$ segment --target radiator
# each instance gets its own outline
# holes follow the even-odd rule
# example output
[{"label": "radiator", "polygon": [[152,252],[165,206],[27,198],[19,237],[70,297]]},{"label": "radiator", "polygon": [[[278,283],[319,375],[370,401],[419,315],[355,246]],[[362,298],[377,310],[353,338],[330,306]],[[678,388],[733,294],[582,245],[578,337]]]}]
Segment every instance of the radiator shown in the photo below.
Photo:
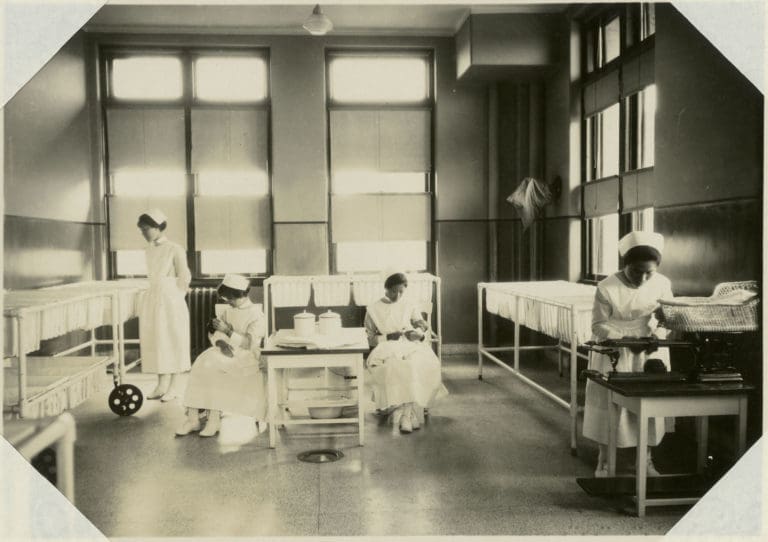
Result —
[{"label": "radiator", "polygon": [[218,299],[216,288],[208,287],[195,287],[187,295],[190,317],[190,336],[192,361],[201,353],[210,346],[208,340],[208,324],[215,315],[215,307]]}]

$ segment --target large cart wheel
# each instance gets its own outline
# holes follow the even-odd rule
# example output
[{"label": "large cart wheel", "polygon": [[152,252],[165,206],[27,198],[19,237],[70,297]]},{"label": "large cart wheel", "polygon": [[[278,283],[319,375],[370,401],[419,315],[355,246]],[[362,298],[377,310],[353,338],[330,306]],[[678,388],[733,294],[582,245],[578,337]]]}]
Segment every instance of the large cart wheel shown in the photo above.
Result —
[{"label": "large cart wheel", "polygon": [[122,384],[115,387],[110,394],[108,399],[110,409],[116,414],[123,416],[130,416],[139,410],[143,403],[143,395],[140,389],[134,385]]}]

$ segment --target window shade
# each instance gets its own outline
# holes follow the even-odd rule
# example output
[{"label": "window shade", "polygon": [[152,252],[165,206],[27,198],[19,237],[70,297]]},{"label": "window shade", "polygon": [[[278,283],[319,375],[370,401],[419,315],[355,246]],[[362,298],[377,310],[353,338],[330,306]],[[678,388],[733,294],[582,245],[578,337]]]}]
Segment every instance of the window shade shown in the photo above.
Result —
[{"label": "window shade", "polygon": [[619,206],[619,177],[610,177],[609,179],[589,183],[584,186],[584,200],[583,202],[585,217],[588,218],[610,214],[618,212]]},{"label": "window shade", "polygon": [[620,95],[619,90],[619,74],[618,70],[613,70],[594,82],[586,86],[583,91],[584,109],[584,115],[588,116],[607,108],[614,104],[619,102]]},{"label": "window shade", "polygon": [[153,208],[160,208],[168,217],[166,233],[169,238],[183,247],[187,246],[186,200],[183,196],[165,197],[110,196],[107,198],[110,226],[109,230],[110,242],[110,251],[143,249],[147,244],[136,225],[140,215]]},{"label": "window shade", "polygon": [[268,197],[197,196],[194,203],[195,217],[195,250],[203,250],[271,249],[271,217]]},{"label": "window shade", "polygon": [[238,170],[238,171],[255,169],[265,171],[267,167],[268,132],[267,127],[267,112],[263,110],[250,110],[240,109],[230,110],[193,108],[191,113],[192,151],[192,172],[209,171]]},{"label": "window shade", "polygon": [[643,170],[629,172],[622,175],[622,211],[625,212],[653,206],[655,202],[653,195],[654,191],[654,169],[645,169]]},{"label": "window shade", "polygon": [[428,194],[355,194],[353,195],[333,195],[332,200],[332,216],[333,223],[332,242],[431,240],[430,205],[430,198]]},{"label": "window shade", "polygon": [[107,111],[107,138],[109,162],[109,170],[113,172],[123,169],[166,170],[175,170],[186,171],[184,113],[183,109],[112,108]]},{"label": "window shade", "polygon": [[628,96],[641,90],[647,86],[653,84],[655,79],[654,66],[654,50],[649,50],[627,62],[622,68],[622,97]]},{"label": "window shade", "polygon": [[368,170],[392,172],[428,172],[431,168],[431,115],[429,110],[414,109],[416,110],[339,110],[331,111],[330,117],[331,131],[331,163],[333,171],[350,170]]}]

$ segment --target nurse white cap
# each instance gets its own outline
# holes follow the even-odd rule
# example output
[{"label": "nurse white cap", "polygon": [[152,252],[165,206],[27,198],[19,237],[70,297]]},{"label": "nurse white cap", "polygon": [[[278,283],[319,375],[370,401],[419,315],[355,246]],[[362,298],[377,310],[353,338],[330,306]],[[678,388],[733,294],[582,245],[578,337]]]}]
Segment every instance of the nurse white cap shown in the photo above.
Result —
[{"label": "nurse white cap", "polygon": [[250,283],[249,279],[243,276],[235,274],[226,274],[222,281],[221,285],[237,290],[243,291],[247,291],[250,287]]},{"label": "nurse white cap", "polygon": [[618,245],[620,256],[623,256],[631,249],[638,246],[649,246],[655,249],[661,254],[663,253],[664,245],[664,238],[660,233],[641,231],[633,231],[621,238]]},{"label": "nurse white cap", "polygon": [[161,210],[157,208],[153,208],[143,213],[147,215],[154,221],[159,225],[167,221],[167,217]]}]

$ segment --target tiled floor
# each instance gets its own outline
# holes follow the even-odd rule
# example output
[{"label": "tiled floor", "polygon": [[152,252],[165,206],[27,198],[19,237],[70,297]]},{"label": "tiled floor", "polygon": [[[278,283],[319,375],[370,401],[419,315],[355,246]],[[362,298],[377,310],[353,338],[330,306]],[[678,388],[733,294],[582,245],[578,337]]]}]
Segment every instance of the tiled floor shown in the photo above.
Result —
[{"label": "tiled floor", "polygon": [[[567,412],[493,365],[485,368],[485,381],[477,381],[475,360],[468,357],[444,360],[444,379],[451,395],[434,408],[424,429],[409,435],[395,435],[372,414],[366,418],[366,447],[357,447],[355,437],[328,437],[317,433],[286,438],[276,450],[269,450],[267,434],[256,435],[253,426],[244,419],[227,418],[219,438],[175,437],[173,432],[183,415],[180,405],[148,401],[134,417],[118,418],[106,408],[106,391],[74,410],[78,425],[76,486],[78,508],[107,536],[148,537],[152,536],[387,535],[532,535],[663,534],[681,517],[686,508],[652,508],[645,519],[635,518],[620,510],[620,505],[586,496],[574,479],[591,475],[595,451],[587,442],[580,443],[579,458],[569,455]],[[328,447],[341,449],[346,456],[336,463],[314,464],[300,462],[295,458],[300,451]],[[147,392],[152,386],[152,379],[137,374],[130,379]]]}]

